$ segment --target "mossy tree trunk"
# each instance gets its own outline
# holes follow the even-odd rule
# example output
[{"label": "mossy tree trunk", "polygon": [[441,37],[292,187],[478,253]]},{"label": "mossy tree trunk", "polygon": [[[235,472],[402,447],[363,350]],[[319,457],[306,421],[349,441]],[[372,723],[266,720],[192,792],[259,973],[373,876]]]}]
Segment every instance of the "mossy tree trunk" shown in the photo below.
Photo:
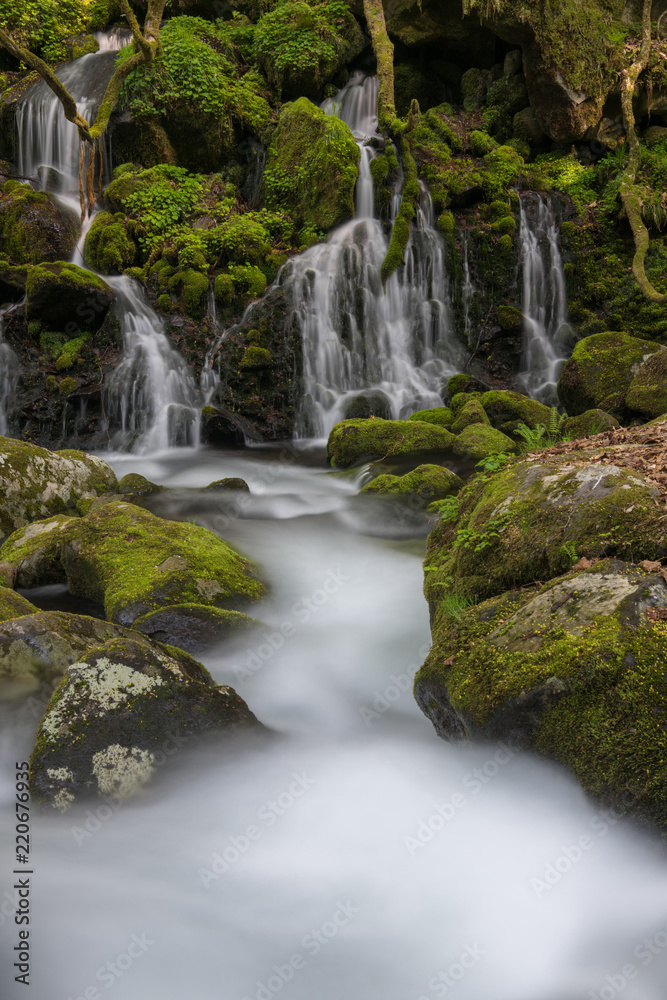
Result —
[{"label": "mossy tree trunk", "polygon": [[623,117],[628,147],[628,159],[622,178],[620,192],[622,202],[632,230],[636,251],[634,257],[632,271],[643,294],[648,300],[659,303],[667,303],[667,295],[659,293],[646,275],[645,262],[650,243],[649,234],[642,215],[642,202],[637,188],[636,181],[641,161],[641,149],[635,126],[633,102],[639,77],[648,64],[651,50],[651,22],[652,0],[644,0],[642,23],[642,37],[640,49],[634,61],[623,73],[621,79],[621,94]]},{"label": "mossy tree trunk", "polygon": [[393,45],[389,38],[386,27],[382,0],[364,0],[363,4],[365,17],[371,37],[372,45],[377,61],[377,69],[379,81],[378,114],[380,125],[383,129],[387,129],[396,116],[394,90]]}]

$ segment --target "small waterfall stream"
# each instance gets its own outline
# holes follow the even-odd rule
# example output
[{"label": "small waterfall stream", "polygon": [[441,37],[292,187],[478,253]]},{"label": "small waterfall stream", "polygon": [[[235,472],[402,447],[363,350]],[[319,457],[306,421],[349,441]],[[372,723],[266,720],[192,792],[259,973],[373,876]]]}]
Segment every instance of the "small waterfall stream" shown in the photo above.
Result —
[{"label": "small waterfall stream", "polygon": [[567,299],[564,274],[559,245],[559,224],[555,210],[545,196],[533,193],[522,196],[520,211],[520,234],[523,280],[524,345],[521,380],[526,392],[547,405],[557,405],[556,387],[561,369],[567,357],[573,334],[567,322]]},{"label": "small waterfall stream", "polygon": [[[116,308],[124,343],[124,356],[104,390],[103,418],[107,435],[114,448],[144,452],[182,445],[196,446],[199,441],[200,393],[185,361],[165,335],[163,322],[147,303],[138,285],[129,278],[104,277],[116,294]],[[64,116],[60,102],[47,85],[41,82],[30,89],[19,107],[16,120],[17,160],[20,173],[33,178],[36,188],[50,191],[66,204],[78,211],[79,145],[77,130]],[[96,35],[101,51],[83,57],[59,69],[59,76],[76,99],[78,109],[89,121],[93,121],[113,69],[117,52],[129,39],[129,31],[119,30]],[[94,219],[93,212],[84,219],[72,261],[85,268],[83,253],[85,237]],[[111,148],[107,139],[104,152],[106,180],[110,178]]]},{"label": "small waterfall stream", "polygon": [[5,311],[0,311],[0,435],[6,436],[8,434],[7,403],[12,400],[17,387],[19,370],[19,362],[16,354],[4,339]]}]

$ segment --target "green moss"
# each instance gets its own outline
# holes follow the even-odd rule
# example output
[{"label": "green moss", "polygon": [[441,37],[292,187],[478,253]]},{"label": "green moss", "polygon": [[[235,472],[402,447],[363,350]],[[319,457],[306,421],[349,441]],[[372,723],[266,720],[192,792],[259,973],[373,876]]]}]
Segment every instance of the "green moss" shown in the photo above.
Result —
[{"label": "green moss", "polygon": [[485,156],[489,153],[498,148],[498,144],[495,139],[485,132],[477,130],[473,130],[469,136],[469,143],[473,156],[481,158]]},{"label": "green moss", "polygon": [[404,182],[402,198],[398,213],[393,225],[391,237],[387,252],[380,268],[381,279],[384,286],[396,269],[403,265],[405,253],[410,235],[410,222],[414,218],[416,202],[419,196],[419,187],[417,177],[417,168],[410,149],[410,144],[403,134],[400,138],[401,151],[403,156]]},{"label": "green moss", "polygon": [[66,398],[73,394],[77,387],[77,382],[75,378],[69,377],[60,381],[58,388],[59,394],[62,397]]},{"label": "green moss", "polygon": [[191,268],[184,270],[179,270],[169,279],[168,284],[169,291],[180,295],[180,299],[183,309],[192,317],[198,319],[203,318],[206,310],[209,282],[208,278],[203,274]]},{"label": "green moss", "polygon": [[469,398],[469,400],[459,409],[455,418],[451,425],[450,429],[454,434],[459,435],[464,429],[470,425],[475,424],[489,425],[489,420],[485,412],[477,398]]},{"label": "green moss", "polygon": [[618,422],[614,417],[600,409],[592,409],[574,417],[567,418],[563,424],[563,431],[569,438],[574,439],[588,437],[619,426]]},{"label": "green moss", "polygon": [[63,331],[71,335],[84,329],[94,331],[101,326],[113,299],[113,292],[103,279],[89,271],[67,262],[55,262],[37,265],[31,268],[27,276],[25,313],[28,319],[46,321],[52,329]]},{"label": "green moss", "polygon": [[251,345],[245,351],[240,363],[240,367],[248,369],[254,369],[270,367],[273,363],[273,358],[271,352],[266,349],[257,346]]},{"label": "green moss", "polygon": [[50,395],[54,395],[58,390],[58,383],[56,378],[52,375],[46,377],[45,386],[47,391]]},{"label": "green moss", "polygon": [[25,598],[11,590],[5,587],[0,587],[0,622],[4,622],[16,618],[34,613],[40,610]]},{"label": "green moss", "polygon": [[71,255],[76,244],[78,229],[76,217],[72,212],[62,207],[53,196],[45,192],[35,192],[25,185],[8,181],[0,195],[0,250],[16,265],[41,263],[46,261],[67,260]]},{"label": "green moss", "polygon": [[[477,422],[466,425],[458,435],[453,446],[453,454],[475,461],[479,461],[493,454],[506,453],[511,453],[517,449],[514,442],[504,434],[488,425]],[[470,408],[478,406],[476,402],[470,402],[463,408],[462,413]]]},{"label": "green moss", "polygon": [[517,308],[504,304],[497,307],[496,314],[499,323],[502,329],[506,332],[516,331],[522,328],[524,320],[523,314]]},{"label": "green moss", "polygon": [[417,499],[423,506],[456,494],[463,485],[463,481],[448,469],[437,465],[421,465],[409,473],[399,476],[383,474],[377,477],[362,487],[361,494],[367,495],[385,495]]},{"label": "green moss", "polygon": [[332,465],[339,468],[345,468],[358,463],[363,459],[432,451],[449,451],[456,437],[443,427],[430,423],[415,421],[390,421],[390,420],[371,419],[345,420],[335,425],[330,434],[327,449],[327,457]]},{"label": "green moss", "polygon": [[418,421],[424,423],[432,423],[440,426],[447,427],[453,423],[454,417],[452,410],[447,407],[437,407],[429,409],[418,411],[411,415],[408,419],[410,421]]},{"label": "green moss", "polygon": [[122,214],[114,216],[106,212],[100,212],[96,217],[86,237],[84,249],[86,264],[91,268],[105,274],[121,274],[134,263],[137,251],[136,245],[127,232]]},{"label": "green moss", "polygon": [[263,191],[267,206],[288,210],[300,225],[309,225],[325,232],[354,215],[354,191],[358,175],[359,150],[347,125],[336,117],[327,115],[306,98],[302,97],[281,109],[280,118],[267,154],[266,167],[263,178]]},{"label": "green moss", "polygon": [[624,398],[634,376],[648,356],[660,350],[660,345],[654,342],[638,339],[623,333],[601,333],[586,338],[578,342],[571,357],[565,364],[558,385],[559,399],[571,417],[597,407],[608,410],[610,405],[604,403],[612,394],[621,393]]},{"label": "green moss", "polygon": [[494,390],[482,394],[479,402],[484,409],[493,426],[498,428],[511,421],[520,421],[533,430],[539,425],[549,427],[551,412],[550,408],[541,403],[526,396],[507,391]]},{"label": "green moss", "polygon": [[663,349],[654,354],[646,360],[633,379],[629,387],[626,399],[626,404],[630,410],[638,412],[645,419],[655,418],[667,412],[667,351]]}]

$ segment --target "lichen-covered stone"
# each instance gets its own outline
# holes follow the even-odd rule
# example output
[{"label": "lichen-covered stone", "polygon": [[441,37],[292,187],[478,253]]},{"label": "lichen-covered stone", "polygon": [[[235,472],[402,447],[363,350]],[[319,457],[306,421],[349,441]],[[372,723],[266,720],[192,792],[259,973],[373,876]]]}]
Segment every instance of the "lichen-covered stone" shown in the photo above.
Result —
[{"label": "lichen-covered stone", "polygon": [[262,623],[240,612],[223,610],[213,607],[206,607],[199,604],[183,604],[165,607],[136,619],[132,627],[154,640],[174,646],[194,654],[200,653],[213,645],[242,632],[261,627]]},{"label": "lichen-covered stone", "polygon": [[475,461],[479,461],[493,454],[516,452],[517,446],[513,440],[489,425],[474,423],[466,426],[456,438],[452,448],[455,455]]},{"label": "lichen-covered stone", "polygon": [[544,581],[566,571],[577,559],[608,556],[654,559],[667,553],[667,526],[661,518],[662,509],[656,502],[660,492],[639,474],[612,464],[574,462],[566,457],[517,462],[491,475],[474,476],[458,496],[459,506],[456,516],[434,529],[428,543],[426,594],[433,609],[448,589],[483,598],[538,580]]},{"label": "lichen-covered stone", "polygon": [[264,198],[270,207],[284,209],[302,225],[312,226],[325,232],[354,216],[354,191],[357,179],[360,153],[349,128],[342,120],[327,114],[303,96],[292,103],[283,106],[267,157],[263,183]]},{"label": "lichen-covered stone", "polygon": [[13,439],[0,437],[0,531],[6,535],[34,520],[72,509],[81,498],[98,496],[115,488],[116,478],[112,470],[101,459],[78,452],[55,453],[31,444]]},{"label": "lichen-covered stone", "polygon": [[626,404],[629,409],[638,413],[647,420],[653,419],[667,412],[667,350],[663,349],[651,355],[641,367],[630,384],[626,398]]},{"label": "lichen-covered stone", "polygon": [[590,795],[665,827],[667,823],[667,777],[665,773],[667,694],[664,665],[667,660],[667,585],[659,563],[635,565],[609,559],[569,573],[533,590],[507,592],[454,615],[449,602],[438,602],[434,611],[432,651],[416,677],[415,692],[418,703],[443,738],[458,740],[469,734],[488,739],[505,739],[520,747],[536,750],[570,768]]},{"label": "lichen-covered stone", "polygon": [[461,407],[450,427],[451,432],[458,435],[467,427],[473,424],[491,425],[489,419],[479,400],[476,398],[470,400]]},{"label": "lichen-covered stone", "polygon": [[113,639],[90,649],[68,668],[53,696],[38,730],[30,765],[32,795],[39,802],[63,812],[77,799],[91,794],[131,798],[154,773],[163,749],[177,740],[179,744],[207,731],[256,731],[260,726],[244,701],[231,688],[214,684],[206,669],[186,654],[163,650],[132,639]]},{"label": "lichen-covered stone", "polygon": [[39,609],[24,597],[8,587],[0,586],[0,623],[23,616],[31,614]]},{"label": "lichen-covered stone", "polygon": [[449,428],[454,420],[454,415],[451,409],[443,406],[419,411],[411,415],[408,419],[410,421],[416,421],[430,423]]},{"label": "lichen-covered stone", "polygon": [[610,397],[620,394],[619,409],[633,379],[647,359],[661,349],[660,344],[630,336],[624,333],[599,333],[586,338],[578,342],[571,356],[564,366],[558,384],[558,395],[569,416],[575,416],[595,408],[610,410],[608,401]]},{"label": "lichen-covered stone", "polygon": [[363,486],[361,493],[365,495],[389,495],[417,501],[425,507],[433,502],[455,494],[463,487],[463,480],[444,466],[425,464],[402,476],[382,474]]},{"label": "lichen-covered stone", "polygon": [[445,428],[431,423],[416,421],[392,421],[376,419],[362,420],[344,420],[335,425],[330,434],[327,447],[327,456],[331,465],[340,468],[346,468],[370,458],[381,458],[389,455],[408,454],[432,451],[449,451],[454,443],[456,437]]},{"label": "lichen-covered stone", "polygon": [[565,418],[562,429],[565,435],[572,439],[588,437],[619,426],[619,422],[611,415],[600,409],[591,409],[577,416]]},{"label": "lichen-covered stone", "polygon": [[43,320],[50,329],[63,330],[72,336],[75,332],[99,330],[113,300],[113,291],[100,277],[71,263],[55,262],[37,265],[29,271],[26,284],[26,317],[30,320]]}]

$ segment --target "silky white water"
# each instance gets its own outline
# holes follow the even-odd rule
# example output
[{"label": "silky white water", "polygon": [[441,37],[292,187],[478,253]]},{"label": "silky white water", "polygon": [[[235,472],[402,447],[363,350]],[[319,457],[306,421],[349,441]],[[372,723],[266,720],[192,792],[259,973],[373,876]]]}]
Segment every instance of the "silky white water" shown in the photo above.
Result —
[{"label": "silky white water", "polygon": [[0,435],[7,435],[9,430],[7,416],[8,406],[12,403],[18,382],[19,370],[19,361],[17,355],[4,338],[5,311],[0,311]]},{"label": "silky white water", "polygon": [[[667,866],[662,848],[594,808],[567,773],[527,755],[495,745],[454,748],[437,739],[412,700],[410,680],[428,645],[427,610],[421,594],[421,540],[395,539],[399,517],[393,504],[360,502],[351,482],[302,465],[311,458],[288,448],[260,454],[203,453],[112,459],[117,475],[135,471],[181,490],[160,498],[160,513],[209,523],[263,566],[272,595],[253,611],[267,627],[204,658],[217,680],[233,683],[261,720],[279,735],[269,743],[179,745],[177,732],[155,782],[138,798],[115,809],[93,801],[62,817],[33,816],[32,995],[57,1000],[109,993],[119,1000],[271,1000],[419,1000],[451,995],[466,1000],[607,1000],[625,965],[636,970],[620,993],[624,1000],[663,1000],[667,966]],[[37,714],[26,708],[5,718],[0,789],[3,799],[2,872],[10,872],[12,764],[29,754]],[[254,495],[218,498],[185,489],[237,474],[246,478]],[[9,968],[14,937],[11,881],[5,881],[0,946]],[[4,994],[11,1000],[28,992],[19,985]]]},{"label": "silky white water", "polygon": [[560,227],[554,209],[543,195],[531,194],[521,197],[520,218],[520,236],[523,282],[524,344],[521,381],[527,393],[548,405],[558,405],[556,386],[563,366],[572,346],[573,334],[567,322],[567,298],[563,266],[559,246]]}]

